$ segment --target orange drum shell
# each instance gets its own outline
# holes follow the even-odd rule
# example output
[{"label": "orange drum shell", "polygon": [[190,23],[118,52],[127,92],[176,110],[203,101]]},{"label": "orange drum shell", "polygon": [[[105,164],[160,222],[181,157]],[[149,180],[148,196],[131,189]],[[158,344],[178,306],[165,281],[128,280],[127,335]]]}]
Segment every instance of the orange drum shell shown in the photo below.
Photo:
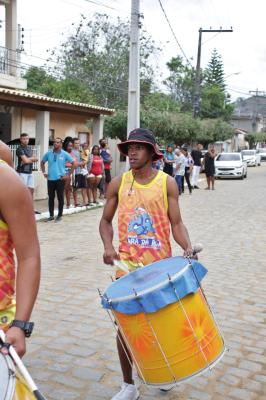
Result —
[{"label": "orange drum shell", "polygon": [[192,376],[197,375],[214,363],[221,357],[224,352],[224,343],[201,290],[199,288],[195,294],[189,294],[179,301],[163,308],[154,313],[145,314],[141,313],[134,315],[128,315],[113,311],[114,316],[117,323],[129,348],[140,376],[147,384],[156,385],[163,385],[188,379]]}]

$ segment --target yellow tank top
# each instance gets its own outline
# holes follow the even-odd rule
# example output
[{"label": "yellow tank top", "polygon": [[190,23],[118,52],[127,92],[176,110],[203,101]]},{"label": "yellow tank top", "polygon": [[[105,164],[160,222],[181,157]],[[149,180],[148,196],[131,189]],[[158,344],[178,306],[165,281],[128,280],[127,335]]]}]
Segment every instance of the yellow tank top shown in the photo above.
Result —
[{"label": "yellow tank top", "polygon": [[[0,311],[5,310],[14,304],[15,280],[15,266],[13,250],[14,249],[12,240],[9,231],[7,224],[2,220],[0,218]],[[5,162],[0,160],[0,164]]]},{"label": "yellow tank top", "polygon": [[[118,210],[119,250],[119,254],[122,261],[126,262],[130,271],[164,258],[171,257],[170,234],[170,226],[168,214],[167,185],[167,174],[159,171],[153,180],[145,185],[141,185],[133,179],[132,170],[123,174],[119,191]],[[117,276],[121,276],[125,273],[118,269]]]}]

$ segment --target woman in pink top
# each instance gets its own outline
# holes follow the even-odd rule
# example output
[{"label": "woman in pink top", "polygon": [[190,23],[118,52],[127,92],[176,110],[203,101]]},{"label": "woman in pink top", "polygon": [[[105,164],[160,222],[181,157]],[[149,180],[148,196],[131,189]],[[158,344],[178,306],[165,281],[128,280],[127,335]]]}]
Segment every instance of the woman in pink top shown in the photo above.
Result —
[{"label": "woman in pink top", "polygon": [[98,203],[97,198],[97,188],[103,176],[104,168],[103,160],[100,155],[100,149],[98,145],[94,145],[92,149],[91,154],[88,161],[88,183],[90,188],[92,192],[93,199],[93,203],[99,204]]}]

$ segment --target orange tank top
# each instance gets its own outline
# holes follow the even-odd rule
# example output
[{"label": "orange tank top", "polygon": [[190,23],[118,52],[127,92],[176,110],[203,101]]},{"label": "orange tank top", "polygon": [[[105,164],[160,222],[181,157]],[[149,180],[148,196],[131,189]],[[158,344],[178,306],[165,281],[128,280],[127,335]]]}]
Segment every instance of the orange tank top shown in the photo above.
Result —
[{"label": "orange tank top", "polygon": [[[10,306],[14,303],[15,281],[15,264],[13,250],[14,249],[12,240],[9,232],[8,225],[4,221],[0,219],[0,311],[4,310]],[[0,163],[4,163],[1,159]]]},{"label": "orange tank top", "polygon": [[[133,179],[132,170],[123,174],[119,191],[118,210],[119,250],[119,254],[122,261],[126,262],[130,271],[142,266],[149,264],[161,259],[171,257],[170,234],[170,226],[168,214],[167,183],[167,174],[159,171],[153,180],[145,185],[140,184]],[[118,269],[117,276],[121,276],[125,273]]]}]

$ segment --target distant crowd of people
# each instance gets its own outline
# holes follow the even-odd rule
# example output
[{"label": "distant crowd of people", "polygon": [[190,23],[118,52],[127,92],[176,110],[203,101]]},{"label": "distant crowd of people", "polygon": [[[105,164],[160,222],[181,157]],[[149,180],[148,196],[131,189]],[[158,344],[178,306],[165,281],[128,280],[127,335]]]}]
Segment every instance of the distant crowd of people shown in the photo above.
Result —
[{"label": "distant crowd of people", "polygon": [[[55,221],[59,221],[62,219],[64,204],[64,200],[66,200],[66,207],[69,208],[71,204],[71,197],[73,197],[74,207],[94,205],[99,203],[98,198],[105,198],[107,188],[111,180],[111,165],[113,160],[109,149],[105,140],[101,139],[98,145],[94,145],[90,151],[88,143],[80,144],[79,138],[73,138],[69,136],[64,139],[56,138],[53,144],[53,148],[44,154],[41,161],[41,169],[44,176],[47,180],[49,216],[47,221],[54,221],[54,205],[55,195],[57,195],[58,203],[58,214]],[[33,164],[38,160],[33,155],[32,149],[29,145],[29,135],[23,132],[20,136],[20,143],[16,152],[18,159],[17,171],[32,195],[34,191]],[[81,192],[82,202],[79,204],[78,195],[79,189]]]},{"label": "distant crowd of people", "polygon": [[[113,160],[105,139],[99,140],[99,145],[94,145],[91,150],[88,143],[80,143],[80,138],[67,136],[64,140],[56,138],[53,144],[53,148],[44,154],[41,163],[41,169],[47,181],[49,216],[46,221],[54,220],[54,202],[56,194],[58,201],[58,214],[55,221],[60,221],[63,214],[64,203],[66,203],[66,208],[70,208],[72,197],[74,207],[87,206],[99,204],[98,199],[104,199],[111,179],[111,165]],[[154,168],[161,169],[167,174],[175,178],[180,196],[185,190],[184,182],[186,182],[189,193],[192,194],[193,189],[199,189],[198,182],[200,172],[204,170],[207,181],[207,190],[214,190],[215,172],[214,160],[216,155],[213,144],[208,145],[208,151],[203,154],[203,146],[199,142],[191,151],[184,145],[180,147],[170,144],[166,147],[163,160],[157,160],[154,164]],[[29,145],[29,135],[23,132],[20,136],[20,144],[16,152],[18,159],[17,171],[33,196],[34,188],[34,181],[32,172],[33,164],[38,161]],[[81,202],[78,195],[81,191]]]},{"label": "distant crowd of people", "polygon": [[[184,181],[186,181],[189,192],[191,195],[193,189],[199,189],[198,182],[200,172],[204,171],[206,176],[207,184],[206,190],[214,189],[215,177],[214,179],[215,171],[214,160],[216,155],[214,145],[210,144],[207,152],[203,155],[203,147],[199,142],[189,153],[187,146],[175,146],[171,144],[168,145],[164,153],[164,157],[163,161],[159,160],[156,164],[156,168],[163,168],[163,171],[169,175],[175,178],[180,194],[184,193],[185,188],[184,185]],[[160,164],[163,162],[163,166]]]}]

